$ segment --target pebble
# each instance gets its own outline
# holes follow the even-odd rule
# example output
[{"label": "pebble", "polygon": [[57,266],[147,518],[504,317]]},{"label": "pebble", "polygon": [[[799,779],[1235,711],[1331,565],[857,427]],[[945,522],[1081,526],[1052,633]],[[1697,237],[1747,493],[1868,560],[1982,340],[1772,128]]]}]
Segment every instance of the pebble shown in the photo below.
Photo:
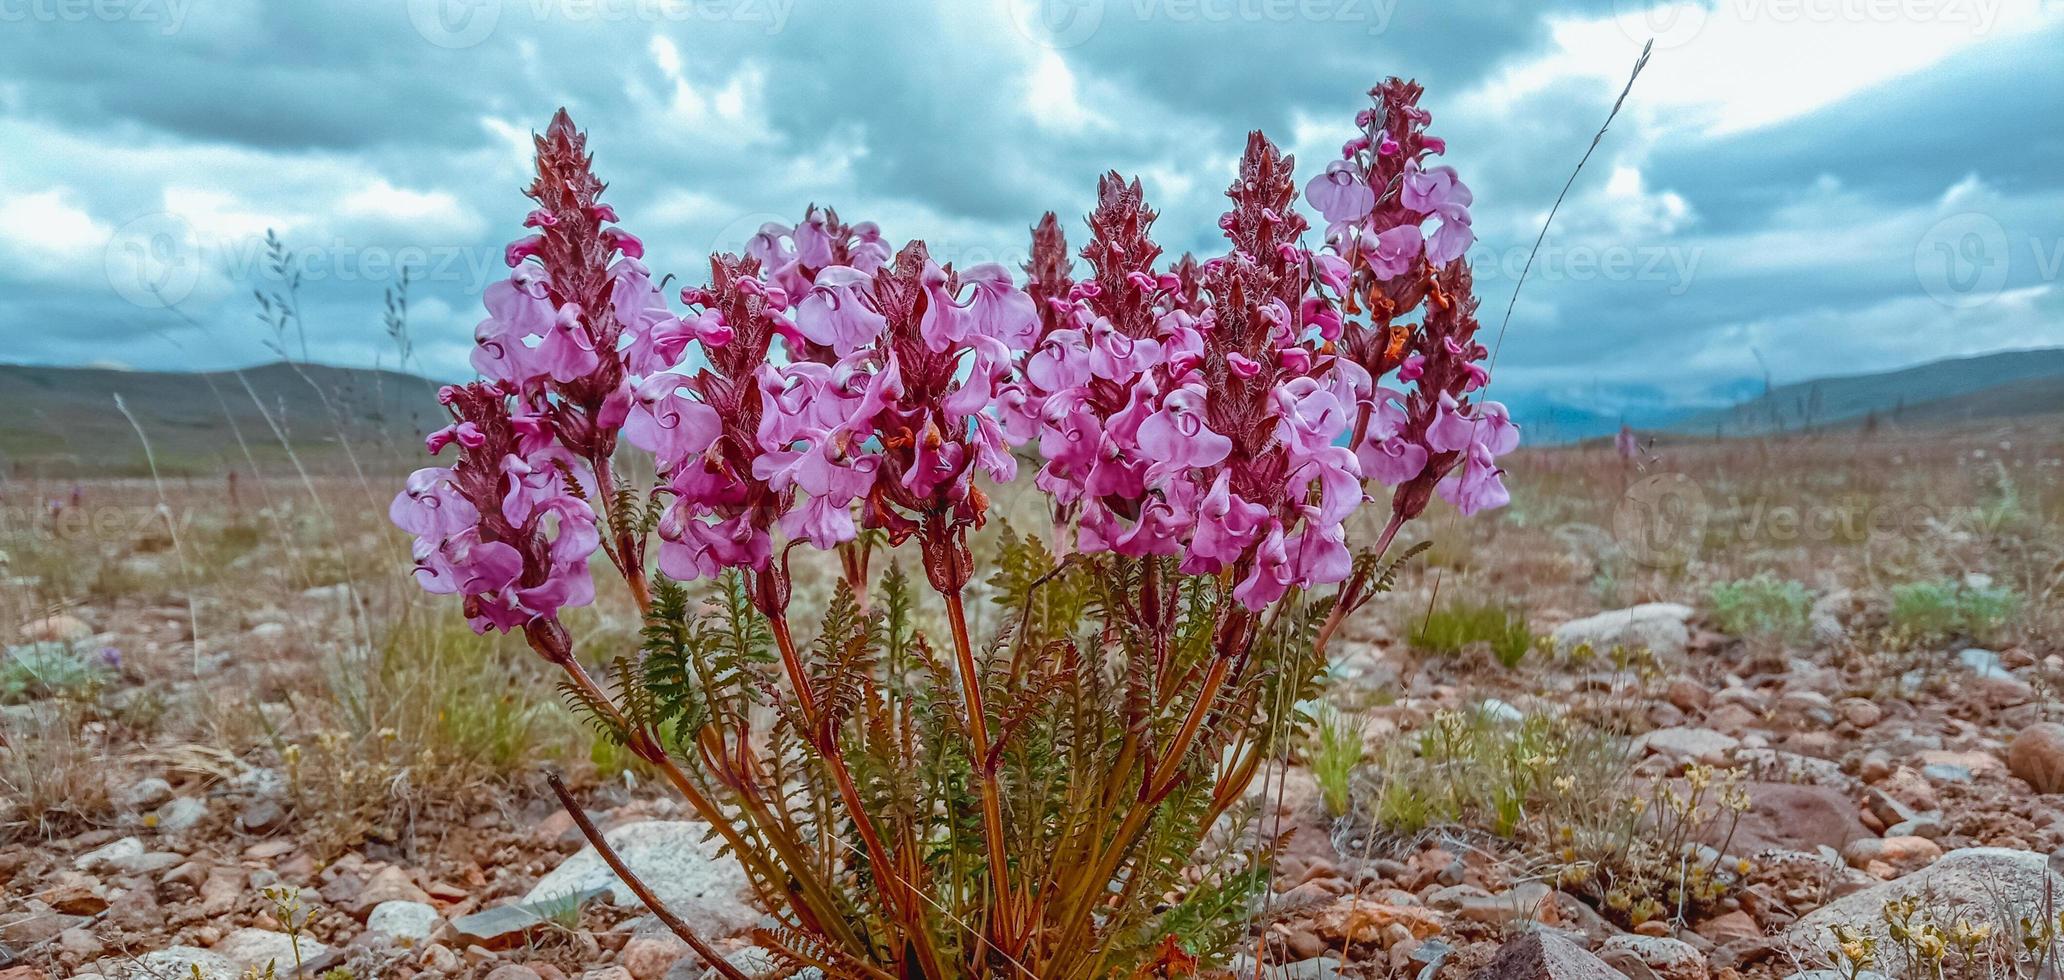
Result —
[{"label": "pebble", "polygon": [[1900,836],[1875,839],[1867,838],[1852,842],[1843,849],[1843,858],[1850,866],[1868,871],[1875,865],[1882,865],[1892,870],[1894,876],[1907,874],[1929,866],[1942,856],[1943,850],[1934,841],[1918,836]]},{"label": "pebble", "polygon": [[442,923],[441,917],[435,908],[425,903],[406,900],[388,900],[374,907],[367,917],[366,926],[369,931],[386,935],[404,946],[410,946],[430,938]]},{"label": "pebble", "polygon": [[1607,940],[1600,948],[1599,955],[1607,964],[1631,973],[1620,965],[1631,961],[1645,967],[1660,980],[1707,980],[1708,970],[1704,956],[1696,949],[1685,942],[1671,938],[1642,935],[1621,935]]},{"label": "pebble", "polygon": [[2007,766],[2013,775],[2027,782],[2039,793],[2064,793],[2064,724],[2042,722],[2028,727],[2016,735],[2008,747]]}]

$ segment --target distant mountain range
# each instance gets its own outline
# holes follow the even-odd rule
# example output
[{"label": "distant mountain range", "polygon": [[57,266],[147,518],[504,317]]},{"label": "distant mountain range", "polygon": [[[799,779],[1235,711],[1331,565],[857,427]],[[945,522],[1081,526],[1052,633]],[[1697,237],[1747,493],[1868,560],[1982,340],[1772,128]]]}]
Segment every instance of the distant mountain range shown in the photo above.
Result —
[{"label": "distant mountain range", "polygon": [[[313,471],[335,471],[350,464],[346,448],[364,465],[385,469],[421,464],[421,437],[447,420],[435,397],[440,383],[405,373],[276,362],[235,372],[188,373],[0,365],[0,470],[20,476],[143,474],[150,471],[139,427],[162,474],[204,474],[256,467],[269,473],[291,468],[290,453]],[[133,426],[117,406],[116,397],[135,419]]]},{"label": "distant mountain range", "polygon": [[[148,473],[139,427],[148,438],[161,473],[201,475],[255,466],[267,472],[285,471],[296,457],[308,469],[334,472],[349,464],[346,447],[364,467],[392,470],[422,465],[421,437],[447,420],[434,395],[441,382],[392,371],[277,363],[232,372],[184,373],[0,365],[0,473],[58,476]],[[1536,446],[1608,436],[1625,422],[1646,433],[1669,432],[1691,437],[1757,436],[1859,426],[1871,421],[1911,428],[2017,416],[2064,414],[2064,348],[1985,354],[1874,374],[1834,377],[1777,386],[1724,410],[1682,409],[1651,398],[1641,408],[1609,412],[1553,399],[1517,397],[1507,401]],[[117,394],[135,419],[133,426],[116,406]]]},{"label": "distant mountain range", "polygon": [[1667,429],[1691,435],[1763,435],[1859,425],[1871,420],[1905,426],[1943,424],[1987,418],[2051,413],[2064,410],[2064,347],[1999,353],[1938,361],[1894,371],[1819,379],[1774,387],[1764,394],[1726,409],[1690,414],[1665,424]]},{"label": "distant mountain range", "polygon": [[[1762,436],[1858,426],[1872,421],[1909,427],[1951,424],[1982,419],[2064,412],[2064,347],[1999,353],[1943,360],[1887,372],[1816,379],[1767,388],[1738,383],[1729,387],[1740,400],[1724,409],[1675,406],[1655,392],[1609,392],[1587,404],[1582,400],[1531,393],[1499,393],[1534,444],[1560,444],[1612,435],[1625,423],[1644,433],[1665,432],[1708,437]],[[1609,410],[1593,406],[1599,403],[1621,406]]]}]

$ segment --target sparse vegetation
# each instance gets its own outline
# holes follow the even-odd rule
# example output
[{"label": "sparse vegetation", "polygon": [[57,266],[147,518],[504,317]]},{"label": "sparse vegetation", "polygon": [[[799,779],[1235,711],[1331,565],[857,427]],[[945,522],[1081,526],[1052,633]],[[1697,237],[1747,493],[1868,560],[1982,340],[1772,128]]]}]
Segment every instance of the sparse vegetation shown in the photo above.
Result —
[{"label": "sparse vegetation", "polygon": [[1365,728],[1355,717],[1326,703],[1318,709],[1305,752],[1307,762],[1319,787],[1328,812],[1336,816],[1348,812],[1351,802],[1352,781],[1366,758]]},{"label": "sparse vegetation", "polygon": [[2023,606],[2022,597],[2007,586],[1943,579],[1908,583],[1892,588],[1891,625],[1896,632],[1918,643],[1939,643],[1962,636],[1980,644],[2000,640]]},{"label": "sparse vegetation", "polygon": [[1416,649],[1446,655],[1457,655],[1482,645],[1501,664],[1509,668],[1517,666],[1536,643],[1524,615],[1506,606],[1465,601],[1444,603],[1428,612],[1412,631],[1409,640]]},{"label": "sparse vegetation", "polygon": [[88,699],[109,677],[108,663],[102,656],[82,654],[72,643],[40,642],[8,648],[0,658],[0,704],[12,704],[43,698]]},{"label": "sparse vegetation", "polygon": [[1733,636],[1777,640],[1793,640],[1804,635],[1813,597],[1803,583],[1781,578],[1767,572],[1752,577],[1716,583],[1707,594],[1714,620],[1721,630]]}]

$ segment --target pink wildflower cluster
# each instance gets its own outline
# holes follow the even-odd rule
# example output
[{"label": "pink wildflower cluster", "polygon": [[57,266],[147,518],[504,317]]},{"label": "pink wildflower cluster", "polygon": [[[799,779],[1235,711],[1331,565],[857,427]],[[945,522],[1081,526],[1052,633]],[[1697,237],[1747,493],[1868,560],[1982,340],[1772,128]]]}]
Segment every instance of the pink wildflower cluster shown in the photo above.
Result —
[{"label": "pink wildflower cluster", "polygon": [[1364,475],[1394,488],[1393,511],[1405,520],[1418,515],[1434,491],[1466,514],[1503,505],[1508,499],[1495,459],[1517,447],[1519,435],[1503,405],[1493,401],[1472,406],[1470,395],[1488,383],[1489,373],[1479,364],[1489,353],[1477,340],[1476,305],[1469,270],[1460,258],[1474,239],[1468,208],[1473,198],[1452,167],[1427,164],[1445,150],[1445,141],[1425,133],[1432,116],[1417,104],[1423,90],[1418,84],[1393,78],[1371,90],[1374,105],[1356,117],[1361,133],[1342,147],[1342,157],[1305,185],[1305,197],[1328,220],[1327,239],[1335,257],[1347,264],[1349,283],[1341,299],[1347,315],[1367,314],[1367,322],[1349,321],[1340,338],[1342,352],[1373,379],[1393,372],[1409,391],[1380,386],[1362,407],[1353,444]]},{"label": "pink wildflower cluster", "polygon": [[616,227],[615,210],[598,200],[604,185],[592,174],[584,137],[562,110],[536,142],[538,176],[526,192],[537,205],[524,224],[536,230],[505,250],[513,274],[486,291],[487,318],[477,328],[473,364],[486,381],[444,388],[440,396],[455,420],[427,440],[433,455],[456,443],[460,456],[455,466],[419,469],[390,508],[394,522],[416,535],[417,576],[428,591],[462,593],[476,630],[505,630],[552,621],[559,609],[593,601],[587,559],[600,547],[624,570],[642,565],[642,546],[628,533],[612,544],[599,534],[596,507],[612,493],[609,463],[632,404],[632,377],[678,354],[690,338],[666,308],[641,261],[641,241]]},{"label": "pink wildflower cluster", "polygon": [[418,537],[414,549],[417,582],[429,593],[464,595],[466,616],[477,631],[517,629],[552,623],[560,608],[591,603],[595,591],[587,562],[600,543],[595,514],[586,501],[595,495],[592,474],[585,463],[554,442],[539,413],[509,409],[522,398],[508,382],[493,381],[446,387],[439,396],[459,421],[431,437],[432,452],[457,443],[460,457],[454,466],[416,470],[389,509],[392,521]]},{"label": "pink wildflower cluster", "polygon": [[1017,388],[1003,403],[1014,433],[1037,440],[1045,463],[1035,481],[1079,527],[1077,545],[1084,552],[1179,556],[1185,574],[1237,572],[1236,598],[1253,610],[1280,599],[1289,588],[1343,582],[1352,568],[1341,522],[1362,502],[1359,462],[1343,444],[1355,405],[1368,396],[1369,378],[1326,348],[1342,327],[1338,310],[1311,289],[1314,274],[1344,290],[1346,265],[1330,256],[1315,256],[1296,244],[1307,223],[1295,210],[1291,162],[1258,133],[1251,136],[1222,226],[1232,246],[1227,254],[1200,264],[1188,259],[1162,269],[1141,187],[1110,173],[1100,182],[1098,206],[1089,218],[1093,237],[1082,253],[1095,274],[1047,300],[1058,315],[1023,365]]},{"label": "pink wildflower cluster", "polygon": [[[713,256],[709,283],[681,291],[688,314],[671,313],[642,262],[642,244],[616,227],[580,135],[562,112],[540,138],[530,235],[509,246],[510,279],[489,289],[473,363],[486,380],[444,391],[455,423],[430,438],[432,452],[457,443],[457,465],[418,471],[393,506],[394,521],[417,535],[418,575],[429,590],[464,593],[476,629],[524,628],[593,597],[585,561],[600,548],[639,589],[645,552],[637,521],[605,520],[617,500],[610,465],[619,436],[653,456],[666,506],[659,522],[658,568],[680,580],[745,569],[768,608],[786,604],[785,550],[797,543],[846,550],[862,529],[880,529],[892,545],[918,537],[933,584],[957,592],[973,572],[964,537],[988,509],[975,475],[1003,484],[1016,478],[1014,446],[1036,442],[1042,464],[1035,479],[1081,552],[1178,557],[1183,573],[1227,575],[1241,604],[1258,611],[1293,590],[1346,581],[1353,570],[1342,524],[1363,501],[1367,478],[1393,486],[1393,525],[1420,512],[1435,491],[1468,513],[1505,502],[1495,459],[1518,441],[1501,405],[1470,401],[1486,381],[1467,265],[1469,193],[1449,168],[1424,166],[1439,151],[1413,84],[1391,80],[1360,119],[1364,132],[1304,193],[1329,221],[1327,252],[1307,251],[1290,157],[1252,133],[1220,225],[1230,245],[1218,258],[1163,263],[1140,183],[1104,176],[1082,255],[1091,275],[1074,280],[1064,235],[1051,214],[1037,228],[1024,288],[1001,265],[941,266],[918,241],[894,252],[877,227],[812,206],[797,226],[765,225],[740,256]],[[1395,371],[1400,390],[1377,383]]]},{"label": "pink wildflower cluster", "polygon": [[[1016,468],[999,423],[984,411],[1037,326],[1033,302],[1000,266],[942,269],[915,243],[893,259],[873,224],[846,225],[831,211],[812,207],[800,225],[763,227],[742,258],[718,256],[710,286],[683,290],[684,302],[701,309],[682,320],[708,356],[709,368],[689,375],[661,374],[644,383],[630,434],[633,443],[656,452],[674,501],[661,525],[660,568],[678,578],[706,577],[730,566],[765,572],[774,549],[770,529],[825,550],[853,539],[861,527],[884,529],[898,543],[928,520],[943,521],[941,532],[980,522],[986,505],[972,478],[978,468],[998,482],[1013,479]],[[782,364],[768,358],[776,337],[784,343]]]}]

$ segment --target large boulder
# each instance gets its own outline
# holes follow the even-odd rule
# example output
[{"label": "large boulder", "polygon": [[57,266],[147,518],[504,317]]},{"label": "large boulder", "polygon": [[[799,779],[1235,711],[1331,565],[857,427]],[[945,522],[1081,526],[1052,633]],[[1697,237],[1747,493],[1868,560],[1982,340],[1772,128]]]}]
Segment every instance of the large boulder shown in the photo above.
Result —
[{"label": "large boulder", "polygon": [[1690,636],[1686,623],[1695,612],[1691,607],[1673,603],[1650,603],[1602,613],[1564,623],[1553,630],[1551,637],[1556,651],[1567,651],[1580,645],[1586,645],[1601,655],[1616,645],[1632,650],[1648,650],[1658,659],[1674,659],[1682,656],[1688,647]]},{"label": "large boulder", "polygon": [[[735,934],[754,926],[760,918],[749,902],[749,883],[742,868],[729,856],[719,856],[717,843],[707,840],[708,826],[698,822],[652,821],[624,825],[604,834],[606,842],[667,908],[714,938]],[[637,899],[591,846],[583,848],[539,881],[522,901],[534,906],[606,886],[615,904],[635,907]]]},{"label": "large boulder", "polygon": [[2048,858],[2040,853],[2003,848],[1968,848],[1951,852],[1925,869],[1839,899],[1798,919],[1782,936],[1786,945],[1804,955],[1827,957],[1834,953],[1833,926],[1846,926],[1885,944],[1887,927],[1880,912],[1888,902],[1913,897],[1923,898],[1925,907],[1938,921],[1947,922],[1961,916],[1975,922],[2015,921],[2043,916],[2046,890],[2064,895],[2064,877],[2049,869]]}]

